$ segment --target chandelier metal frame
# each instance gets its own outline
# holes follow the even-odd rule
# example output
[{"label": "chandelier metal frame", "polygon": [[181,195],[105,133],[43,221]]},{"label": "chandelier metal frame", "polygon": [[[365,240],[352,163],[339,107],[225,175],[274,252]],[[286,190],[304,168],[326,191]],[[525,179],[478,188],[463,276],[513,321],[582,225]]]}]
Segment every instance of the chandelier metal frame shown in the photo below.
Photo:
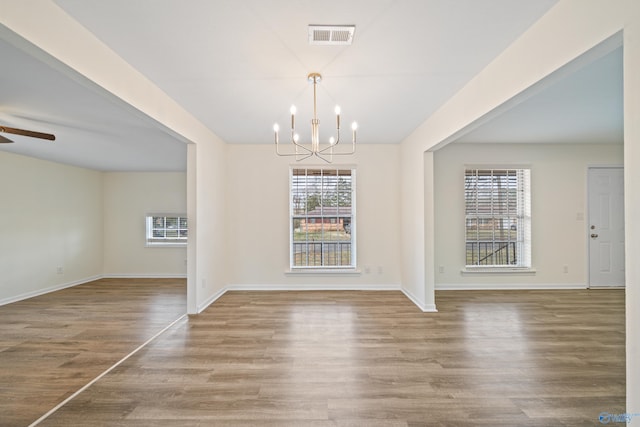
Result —
[{"label": "chandelier metal frame", "polygon": [[335,106],[336,122],[336,138],[331,137],[328,143],[320,143],[320,135],[319,120],[317,117],[317,85],[321,82],[322,78],[321,74],[314,72],[307,76],[308,81],[313,84],[313,117],[311,121],[311,142],[306,144],[299,142],[299,136],[295,131],[295,120],[296,108],[293,104],[290,110],[291,116],[291,135],[292,151],[284,152],[281,151],[279,140],[279,126],[277,122],[273,127],[276,151],[276,155],[285,157],[290,156],[295,156],[296,161],[301,161],[313,156],[317,157],[326,162],[331,164],[334,155],[351,155],[355,153],[356,149],[356,137],[357,123],[353,122],[351,127],[352,131],[352,141],[350,151],[338,151],[334,149],[340,141],[340,115],[341,111],[339,106]]}]

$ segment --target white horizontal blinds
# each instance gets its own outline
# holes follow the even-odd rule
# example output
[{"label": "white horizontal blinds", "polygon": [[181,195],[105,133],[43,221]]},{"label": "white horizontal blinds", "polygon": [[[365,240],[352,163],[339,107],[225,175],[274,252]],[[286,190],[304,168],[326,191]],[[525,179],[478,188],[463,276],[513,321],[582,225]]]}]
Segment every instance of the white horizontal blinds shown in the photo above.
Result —
[{"label": "white horizontal blinds", "polygon": [[291,267],[331,267],[352,266],[352,244],[351,229],[353,220],[352,207],[352,169],[315,169],[297,168],[292,170],[291,181]]},{"label": "white horizontal blinds", "polygon": [[147,243],[186,243],[188,236],[188,225],[186,216],[168,216],[156,214],[147,216]]},{"label": "white horizontal blinds", "polygon": [[521,227],[517,230],[519,231],[518,240],[521,244],[520,261],[519,266],[526,267],[532,267],[531,256],[531,244],[532,240],[531,231],[531,184],[530,169],[521,169],[519,171],[521,175],[519,182],[518,194],[519,194],[518,202]]},{"label": "white horizontal blinds", "polygon": [[466,266],[507,266],[530,267],[530,210],[530,171],[526,169],[466,169],[465,177]]}]

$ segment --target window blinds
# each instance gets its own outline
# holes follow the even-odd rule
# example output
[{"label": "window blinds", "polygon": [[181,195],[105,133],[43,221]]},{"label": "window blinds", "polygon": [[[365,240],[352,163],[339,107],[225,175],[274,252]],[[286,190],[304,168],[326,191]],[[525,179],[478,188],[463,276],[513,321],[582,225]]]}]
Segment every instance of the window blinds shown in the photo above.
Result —
[{"label": "window blinds", "polygon": [[291,172],[290,201],[291,245],[291,268],[340,267],[353,267],[355,257],[353,240],[354,228],[354,169],[306,168],[293,168]]},{"label": "window blinds", "polygon": [[466,266],[498,266],[531,267],[531,214],[530,191],[530,169],[466,169],[465,174],[465,206]]}]

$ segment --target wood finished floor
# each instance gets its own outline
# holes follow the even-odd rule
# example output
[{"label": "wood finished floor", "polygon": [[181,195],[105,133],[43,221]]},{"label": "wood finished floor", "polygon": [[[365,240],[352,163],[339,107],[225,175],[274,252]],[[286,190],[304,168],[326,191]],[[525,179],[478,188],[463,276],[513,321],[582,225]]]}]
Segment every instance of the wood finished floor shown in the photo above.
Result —
[{"label": "wood finished floor", "polygon": [[138,280],[104,279],[0,307],[0,426],[27,426],[102,373],[186,312],[186,281],[182,279]]},{"label": "wood finished floor", "polygon": [[[624,290],[572,291],[460,291],[435,293],[439,313],[421,313],[401,292],[228,292],[201,315],[185,318],[41,423],[45,426],[467,426],[548,426],[599,425],[598,414],[625,412]],[[36,392],[48,390],[50,375],[38,380],[38,372],[31,372],[25,379],[39,383]],[[3,393],[12,389],[2,376]],[[57,345],[51,346],[53,356],[58,352]],[[13,358],[9,366],[16,371]],[[20,404],[17,413],[28,405]],[[26,397],[17,395],[12,402]],[[0,359],[4,371],[3,352]]]}]

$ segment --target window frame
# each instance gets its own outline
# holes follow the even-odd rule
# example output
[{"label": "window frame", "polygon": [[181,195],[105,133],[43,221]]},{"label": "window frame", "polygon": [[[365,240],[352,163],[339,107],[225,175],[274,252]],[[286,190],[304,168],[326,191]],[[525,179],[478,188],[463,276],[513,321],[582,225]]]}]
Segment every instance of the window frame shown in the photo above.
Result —
[{"label": "window frame", "polygon": [[[528,165],[515,165],[465,165],[463,173],[464,220],[465,258],[463,272],[535,272],[532,263],[532,208],[532,190],[531,183],[532,168]],[[477,177],[478,172],[491,173],[492,178],[495,171],[506,172],[514,172],[517,178],[515,199],[517,203],[515,215],[509,214],[501,216],[500,215],[489,217],[485,215],[469,216],[468,211],[468,201],[467,176],[470,171],[475,172]],[[493,264],[468,264],[469,260],[468,250],[469,244],[485,242],[491,242],[492,246],[496,244],[495,233],[491,240],[469,239],[469,223],[474,220],[478,223],[483,220],[493,222],[497,220],[502,221],[507,220],[509,224],[509,229],[514,231],[512,222],[515,218],[515,239],[507,241],[513,244],[516,259],[515,263]],[[496,190],[492,186],[491,190],[492,198]],[[491,204],[492,216],[494,203],[493,198]],[[491,229],[495,232],[495,227]]]},{"label": "window frame", "polygon": [[[145,246],[150,247],[183,247],[187,245],[188,241],[188,219],[186,214],[164,213],[145,214]],[[153,223],[155,218],[164,218],[164,227],[154,227]],[[173,230],[175,229],[179,235],[176,237],[166,237],[166,230]],[[175,219],[177,226],[176,228],[169,228],[166,224],[168,219]],[[154,230],[165,230],[165,237],[154,236]],[[180,235],[183,230],[187,236],[181,237]],[[185,226],[181,226],[184,220]]]},{"label": "window frame", "polygon": [[[353,165],[298,165],[290,165],[289,172],[289,267],[289,273],[325,273],[329,274],[334,273],[349,273],[357,271],[356,224],[356,167]],[[336,215],[320,216],[321,222],[315,221],[316,217],[308,219],[313,220],[315,224],[319,224],[323,227],[327,218],[349,218],[348,222],[343,226],[346,228],[348,223],[349,232],[344,231],[350,235],[350,263],[346,265],[296,265],[295,260],[295,243],[302,243],[295,240],[294,220],[299,219],[301,215],[294,212],[295,208],[294,203],[294,170],[317,171],[349,171],[351,181],[350,190],[351,212],[350,216],[340,215],[340,207],[338,206],[336,210]],[[322,244],[325,240],[318,242]],[[339,172],[335,175],[339,176]]]}]

